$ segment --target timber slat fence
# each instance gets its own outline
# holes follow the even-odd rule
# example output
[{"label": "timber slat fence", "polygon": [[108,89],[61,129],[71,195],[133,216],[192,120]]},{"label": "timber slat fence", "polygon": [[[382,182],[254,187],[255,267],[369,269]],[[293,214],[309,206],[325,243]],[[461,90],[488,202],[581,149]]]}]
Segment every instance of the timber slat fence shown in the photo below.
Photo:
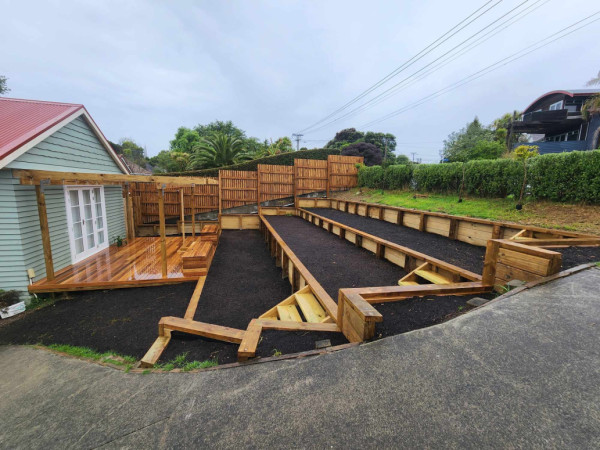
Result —
[{"label": "timber slat fence", "polygon": [[[182,209],[181,192],[183,189],[183,207],[185,216],[210,212],[220,212],[232,208],[266,202],[286,198],[295,198],[306,194],[344,190],[357,186],[358,180],[358,164],[363,162],[363,157],[329,155],[327,160],[296,159],[293,166],[259,164],[256,171],[219,170],[219,178],[197,178],[198,182],[192,187],[166,185],[164,199],[165,219],[180,218]],[[154,223],[159,220],[158,201],[158,187],[153,183],[133,182],[129,189],[132,196],[135,226]]]}]

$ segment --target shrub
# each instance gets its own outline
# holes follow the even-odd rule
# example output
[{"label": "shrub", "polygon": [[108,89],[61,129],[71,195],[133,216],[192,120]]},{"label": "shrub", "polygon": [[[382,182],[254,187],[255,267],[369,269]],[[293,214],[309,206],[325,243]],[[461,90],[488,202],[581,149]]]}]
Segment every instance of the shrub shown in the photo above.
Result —
[{"label": "shrub", "polygon": [[532,194],[536,198],[558,201],[600,203],[600,151],[576,151],[557,154],[549,154],[534,158],[531,162],[528,176]]},{"label": "shrub", "polygon": [[457,162],[455,163],[433,164],[422,164],[418,165],[414,168],[413,175],[417,190],[445,193],[457,193],[460,186],[462,178],[462,169],[463,163]]},{"label": "shrub", "polygon": [[377,188],[381,188],[383,179],[384,169],[380,166],[373,166],[369,167],[365,166],[360,166],[358,174],[358,185],[362,187]]},{"label": "shrub", "polygon": [[384,178],[384,184],[386,188],[391,189],[405,189],[409,187],[411,183],[413,175],[413,165],[407,164],[409,165],[393,165],[386,168],[383,176]]},{"label": "shrub", "polygon": [[487,160],[471,161],[465,164],[465,183],[464,190],[469,194],[484,197],[505,197],[509,195],[519,195],[523,176],[522,162],[511,159],[500,159],[496,160]]}]

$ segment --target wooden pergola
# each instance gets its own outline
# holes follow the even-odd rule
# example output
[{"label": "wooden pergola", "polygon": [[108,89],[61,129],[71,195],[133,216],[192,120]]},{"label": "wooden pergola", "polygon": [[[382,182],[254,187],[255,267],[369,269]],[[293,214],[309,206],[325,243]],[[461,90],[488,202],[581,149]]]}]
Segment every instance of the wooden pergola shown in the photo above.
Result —
[{"label": "wooden pergola", "polygon": [[[43,249],[47,281],[55,280],[55,274],[49,230],[46,202],[43,186],[48,185],[121,185],[127,190],[125,204],[127,236],[131,243],[135,238],[135,231],[133,211],[133,204],[129,184],[134,182],[149,183],[154,184],[158,192],[158,199],[162,277],[167,278],[167,251],[165,225],[164,191],[167,185],[174,187],[192,187],[196,184],[206,181],[206,179],[195,177],[152,176],[66,172],[43,171],[37,170],[22,170],[12,169],[13,176],[19,179],[21,185],[31,185],[35,186]],[[185,245],[184,202],[183,190],[180,191],[181,211],[180,218],[182,225],[182,245]],[[196,238],[195,225],[195,211],[192,210],[192,237]]]}]

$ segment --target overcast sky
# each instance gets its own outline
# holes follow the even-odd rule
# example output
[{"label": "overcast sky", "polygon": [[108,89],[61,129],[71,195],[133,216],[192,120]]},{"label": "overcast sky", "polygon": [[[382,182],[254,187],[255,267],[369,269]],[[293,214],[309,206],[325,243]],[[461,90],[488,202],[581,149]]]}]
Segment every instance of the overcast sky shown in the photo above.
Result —
[{"label": "overcast sky", "polygon": [[[384,77],[487,2],[487,0],[451,2],[446,0],[404,1],[171,1],[167,2],[117,1],[75,2],[63,1],[0,1],[3,20],[0,29],[0,74],[9,77],[10,97],[83,103],[110,141],[128,136],[147,148],[150,157],[167,147],[178,127],[229,119],[251,136],[262,139],[288,136],[317,122]],[[436,162],[444,138],[477,116],[485,123],[513,109],[523,109],[533,100],[549,90],[580,88],[600,70],[600,21],[456,90],[365,129],[363,125],[413,103],[597,11],[600,5],[589,1],[528,0],[517,12],[533,4],[529,14],[477,47],[372,108],[307,134],[300,146],[321,147],[341,128],[390,132],[397,136],[399,154],[415,152],[425,162]],[[505,0],[381,88],[386,89],[432,61],[524,1]]]}]

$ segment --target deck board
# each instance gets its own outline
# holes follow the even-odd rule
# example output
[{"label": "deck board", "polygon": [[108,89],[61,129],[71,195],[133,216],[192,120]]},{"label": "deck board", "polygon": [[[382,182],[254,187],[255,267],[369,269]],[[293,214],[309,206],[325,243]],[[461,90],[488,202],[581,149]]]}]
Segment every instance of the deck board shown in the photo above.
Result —
[{"label": "deck board", "polygon": [[[55,274],[55,279],[49,282],[45,278],[36,282],[29,288],[30,292],[52,292],[103,289],[157,285],[191,281],[196,281],[200,275],[188,276],[183,275],[182,254],[179,250],[183,240],[179,237],[166,237],[167,255],[167,278],[162,277],[160,254],[160,237],[141,237],[136,239],[131,243],[122,247],[112,245],[98,253],[87,258],[80,262],[62,269]],[[188,238],[186,243],[191,242]]]}]

